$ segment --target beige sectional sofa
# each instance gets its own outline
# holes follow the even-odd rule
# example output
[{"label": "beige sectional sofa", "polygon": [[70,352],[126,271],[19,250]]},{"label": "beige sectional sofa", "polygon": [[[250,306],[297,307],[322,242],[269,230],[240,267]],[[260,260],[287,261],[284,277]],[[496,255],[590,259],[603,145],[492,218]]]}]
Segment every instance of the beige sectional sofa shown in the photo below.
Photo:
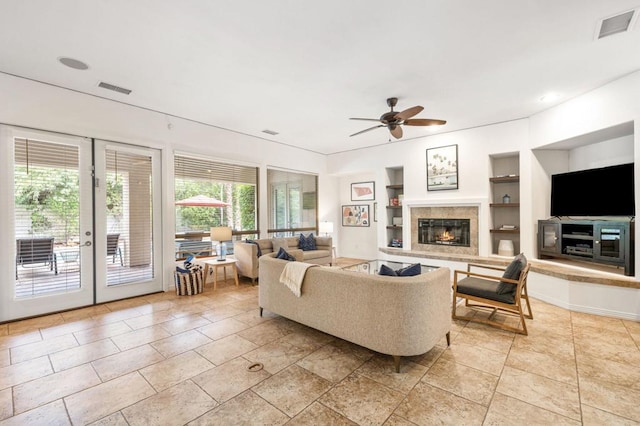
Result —
[{"label": "beige sectional sofa", "polygon": [[317,250],[302,251],[298,247],[299,241],[299,237],[274,238],[270,239],[259,239],[253,240],[256,244],[239,241],[234,242],[234,256],[237,261],[238,274],[249,278],[255,281],[259,277],[258,246],[260,247],[261,255],[277,252],[280,246],[293,256],[304,261],[304,262],[323,265],[324,264],[331,265],[333,261],[332,256],[332,238],[316,236],[315,239]]},{"label": "beige sectional sofa", "polygon": [[396,370],[400,372],[400,357],[424,354],[445,336],[449,345],[451,322],[451,286],[449,269],[444,267],[412,277],[392,277],[345,270],[333,267],[312,267],[307,270],[302,283],[301,296],[297,297],[289,288],[280,282],[280,276],[288,261],[275,258],[273,254],[260,257],[259,278],[259,303],[261,316],[264,309],[316,329],[378,352],[393,356]]}]

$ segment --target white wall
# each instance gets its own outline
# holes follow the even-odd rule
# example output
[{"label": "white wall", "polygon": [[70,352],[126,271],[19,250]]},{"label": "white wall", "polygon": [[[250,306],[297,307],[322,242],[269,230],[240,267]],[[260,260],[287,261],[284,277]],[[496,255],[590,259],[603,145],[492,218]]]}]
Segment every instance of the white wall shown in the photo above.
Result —
[{"label": "white wall", "polygon": [[[335,199],[336,178],[326,174],[326,156],[211,126],[171,117],[155,112],[134,107],[0,73],[0,91],[2,98],[0,105],[0,123],[152,147],[162,149],[163,187],[163,246],[165,250],[165,283],[170,283],[173,261],[174,219],[173,156],[174,151],[200,155],[216,159],[260,167],[259,206],[267,206],[266,169],[270,166],[318,174],[320,219],[331,218],[330,210],[335,210],[338,204]],[[259,214],[260,225],[265,237],[268,224],[267,208],[261,208]],[[6,250],[0,252],[5,263],[13,259],[12,248],[8,246]],[[8,263],[3,270],[10,271],[12,267]],[[7,280],[11,280],[10,272]]]}]

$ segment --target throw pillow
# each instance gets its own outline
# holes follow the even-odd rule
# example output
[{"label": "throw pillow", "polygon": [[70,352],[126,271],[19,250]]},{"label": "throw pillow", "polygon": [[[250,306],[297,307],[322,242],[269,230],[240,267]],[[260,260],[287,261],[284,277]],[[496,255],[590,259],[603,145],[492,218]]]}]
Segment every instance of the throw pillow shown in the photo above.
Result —
[{"label": "throw pillow", "polygon": [[[520,276],[521,271],[527,265],[527,260],[523,253],[517,255],[507,267],[502,277],[509,279],[518,280]],[[498,286],[496,292],[497,294],[501,294],[514,293],[517,287],[515,284],[507,282],[501,281]]]},{"label": "throw pillow", "polygon": [[304,251],[315,250],[317,249],[316,242],[313,233],[310,233],[309,236],[305,237],[301,232],[300,234],[298,247],[302,250]]},{"label": "throw pillow", "polygon": [[245,242],[247,243],[256,245],[257,249],[257,257],[263,256],[262,255],[262,254],[260,246],[258,242],[248,239],[246,239]]},{"label": "throw pillow", "polygon": [[288,246],[287,239],[285,238],[272,238],[272,242],[273,252],[278,252],[280,248],[282,248],[286,250],[290,248]]},{"label": "throw pillow", "polygon": [[421,273],[421,266],[418,262],[407,267],[396,270],[396,274],[399,276],[413,276],[420,275]]},{"label": "throw pillow", "polygon": [[276,253],[276,258],[285,260],[290,261],[294,261],[296,260],[294,256],[291,255],[283,249],[285,248],[280,247],[280,248],[277,254]]},{"label": "throw pillow", "polygon": [[379,275],[390,276],[397,276],[397,275],[396,271],[386,265],[382,264],[384,265],[381,265],[378,273]]}]

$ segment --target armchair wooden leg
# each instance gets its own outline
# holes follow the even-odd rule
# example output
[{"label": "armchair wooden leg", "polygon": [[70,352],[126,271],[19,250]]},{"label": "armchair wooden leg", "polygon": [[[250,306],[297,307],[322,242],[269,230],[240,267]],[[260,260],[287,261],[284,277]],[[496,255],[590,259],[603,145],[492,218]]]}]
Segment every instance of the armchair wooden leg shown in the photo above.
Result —
[{"label": "armchair wooden leg", "polygon": [[261,307],[260,306],[259,311],[260,317],[264,316],[263,315],[263,308]]},{"label": "armchair wooden leg", "polygon": [[447,332],[446,335],[447,346],[450,346],[450,332]]}]

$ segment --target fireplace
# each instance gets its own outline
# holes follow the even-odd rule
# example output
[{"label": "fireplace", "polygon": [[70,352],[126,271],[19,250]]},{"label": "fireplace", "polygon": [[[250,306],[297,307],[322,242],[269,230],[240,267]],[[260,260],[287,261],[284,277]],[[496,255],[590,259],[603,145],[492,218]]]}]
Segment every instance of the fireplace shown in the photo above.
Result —
[{"label": "fireplace", "polygon": [[418,218],[418,244],[424,244],[470,247],[470,219],[432,218]]}]

